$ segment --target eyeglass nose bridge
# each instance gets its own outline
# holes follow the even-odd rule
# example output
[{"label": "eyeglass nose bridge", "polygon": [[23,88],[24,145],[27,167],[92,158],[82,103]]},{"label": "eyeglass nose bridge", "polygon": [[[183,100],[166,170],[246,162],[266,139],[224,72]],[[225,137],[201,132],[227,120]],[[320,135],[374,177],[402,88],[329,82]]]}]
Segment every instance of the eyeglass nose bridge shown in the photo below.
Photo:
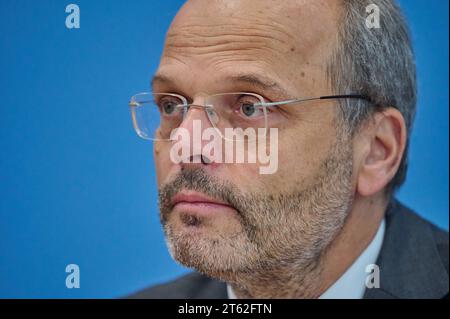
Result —
[{"label": "eyeglass nose bridge", "polygon": [[193,104],[187,104],[183,105],[184,112],[183,116],[183,120],[186,118],[188,113],[191,108],[195,108],[202,109],[204,110],[206,114],[208,119],[214,127],[216,126],[219,120],[219,117],[212,104],[208,104],[206,103],[202,105],[203,104],[197,104],[191,103]]}]

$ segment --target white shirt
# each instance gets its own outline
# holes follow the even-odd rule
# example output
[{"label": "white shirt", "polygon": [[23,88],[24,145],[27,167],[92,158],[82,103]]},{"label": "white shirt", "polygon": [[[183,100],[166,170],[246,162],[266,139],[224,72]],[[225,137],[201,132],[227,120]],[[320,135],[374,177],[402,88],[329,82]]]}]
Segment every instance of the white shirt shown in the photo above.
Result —
[{"label": "white shirt", "polygon": [[[339,279],[322,294],[318,299],[362,299],[366,288],[366,279],[370,273],[366,272],[366,268],[368,265],[375,264],[381,249],[385,231],[385,220],[383,219],[375,236],[369,245]],[[227,286],[228,299],[237,299],[230,285]]]}]

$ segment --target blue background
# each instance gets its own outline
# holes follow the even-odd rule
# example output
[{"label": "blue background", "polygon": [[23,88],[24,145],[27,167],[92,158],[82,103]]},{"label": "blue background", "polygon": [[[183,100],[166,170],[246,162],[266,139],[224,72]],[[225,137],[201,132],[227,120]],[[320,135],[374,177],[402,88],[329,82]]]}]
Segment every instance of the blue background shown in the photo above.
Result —
[{"label": "blue background", "polygon": [[[153,283],[166,281],[188,271],[173,262],[167,252],[158,218],[156,185],[151,143],[139,139],[133,131],[127,101],[132,94],[147,90],[150,77],[157,67],[166,29],[183,1],[137,1],[77,0],[81,13],[81,29],[68,30],[65,26],[65,8],[70,2],[45,0],[41,1],[5,0],[0,2],[0,297],[66,298],[115,297],[127,294]],[[448,90],[448,0],[402,0],[401,4],[410,23],[417,59],[419,83],[419,101],[417,118],[411,142],[411,163],[407,182],[398,196],[428,219],[448,230],[449,189],[448,114],[449,101]],[[79,264],[81,271],[81,289],[65,288],[65,266],[71,263]]]}]

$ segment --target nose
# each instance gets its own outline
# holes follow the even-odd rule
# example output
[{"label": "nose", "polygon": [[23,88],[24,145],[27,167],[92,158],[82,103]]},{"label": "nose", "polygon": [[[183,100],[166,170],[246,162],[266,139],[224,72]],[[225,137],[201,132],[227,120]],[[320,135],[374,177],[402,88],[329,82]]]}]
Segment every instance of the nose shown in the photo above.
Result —
[{"label": "nose", "polygon": [[[202,98],[198,98],[190,104],[182,122],[179,127],[183,129],[182,131],[188,134],[188,138],[183,138],[179,143],[183,143],[182,147],[187,147],[190,151],[189,158],[182,162],[182,167],[211,165],[215,160],[211,154],[206,154],[205,149],[205,145],[213,146],[210,143],[218,143],[221,138],[217,133],[212,124],[206,112],[205,105],[205,100]],[[210,134],[215,133],[215,138]],[[184,145],[188,143],[190,145]],[[221,145],[216,147],[221,147]]]}]

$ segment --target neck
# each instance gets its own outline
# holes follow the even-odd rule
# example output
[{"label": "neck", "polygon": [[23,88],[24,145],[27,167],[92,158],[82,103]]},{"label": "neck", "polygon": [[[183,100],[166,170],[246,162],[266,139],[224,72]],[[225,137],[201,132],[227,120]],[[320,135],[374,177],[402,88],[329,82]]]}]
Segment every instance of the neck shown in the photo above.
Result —
[{"label": "neck", "polygon": [[301,265],[294,262],[282,264],[275,269],[256,270],[250,273],[236,275],[236,280],[230,283],[237,298],[259,298],[263,299],[274,298],[317,298],[327,290],[333,283],[337,281],[369,245],[375,236],[382,220],[387,206],[387,201],[381,196],[375,199],[355,198],[352,210],[349,214],[343,227],[317,261]]},{"label": "neck", "polygon": [[238,280],[231,284],[233,291],[238,298],[243,298],[247,299],[251,298],[260,299],[282,299],[305,298],[316,298],[319,294],[320,286],[318,286],[316,278],[320,277],[321,268],[320,265],[315,264],[299,267],[291,264],[282,266],[276,269],[267,269],[246,274],[240,274]]}]

